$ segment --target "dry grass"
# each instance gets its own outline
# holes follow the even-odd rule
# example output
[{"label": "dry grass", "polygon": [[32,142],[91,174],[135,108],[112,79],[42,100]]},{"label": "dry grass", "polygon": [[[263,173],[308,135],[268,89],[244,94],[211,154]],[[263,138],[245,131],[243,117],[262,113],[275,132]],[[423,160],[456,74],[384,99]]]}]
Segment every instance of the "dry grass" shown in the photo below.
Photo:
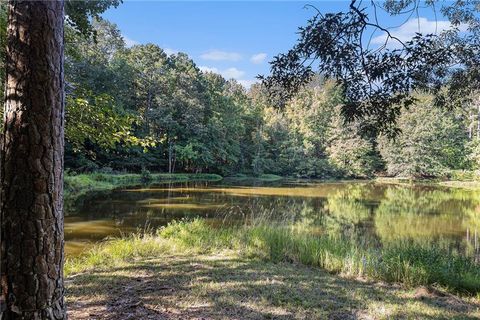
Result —
[{"label": "dry grass", "polygon": [[197,255],[167,255],[120,262],[115,266],[70,276],[66,280],[68,295],[69,319],[292,319],[480,319],[480,301],[474,298],[461,298],[448,294],[423,288],[410,290],[394,285],[337,277],[318,269],[289,263],[274,263],[240,257],[233,253],[228,252],[221,254]]}]

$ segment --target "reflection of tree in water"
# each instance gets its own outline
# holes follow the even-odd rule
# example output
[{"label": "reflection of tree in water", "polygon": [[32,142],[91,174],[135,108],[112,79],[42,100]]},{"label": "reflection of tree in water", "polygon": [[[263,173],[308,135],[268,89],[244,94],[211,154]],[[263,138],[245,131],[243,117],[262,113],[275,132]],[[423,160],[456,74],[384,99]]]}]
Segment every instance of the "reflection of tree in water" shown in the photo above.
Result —
[{"label": "reflection of tree in water", "polygon": [[466,215],[467,219],[465,219],[463,225],[466,230],[465,243],[466,243],[465,247],[466,254],[470,256],[474,256],[476,261],[480,263],[480,201],[471,209],[466,211]]},{"label": "reflection of tree in water", "polygon": [[258,223],[278,224],[298,228],[302,232],[347,237],[359,245],[378,246],[387,243],[396,243],[403,240],[461,251],[461,253],[472,256],[479,253],[480,221],[480,193],[458,189],[446,189],[430,186],[403,186],[372,183],[353,183],[312,185],[311,189],[304,185],[290,194],[285,192],[285,188],[257,188],[250,189],[243,187],[228,186],[226,190],[216,185],[213,190],[205,184],[193,183],[175,183],[173,188],[163,185],[151,189],[146,188],[132,192],[117,191],[99,195],[87,199],[74,215],[69,216],[67,222],[71,221],[72,233],[66,236],[74,238],[74,227],[83,225],[73,222],[80,221],[103,224],[108,220],[114,229],[124,231],[154,228],[167,224],[171,220],[200,217],[205,218],[213,225],[219,226]]},{"label": "reflection of tree in water", "polygon": [[388,212],[392,214],[402,214],[406,213],[411,214],[437,214],[446,213],[461,212],[473,206],[472,197],[467,191],[458,189],[444,189],[428,187],[406,186],[391,185],[386,188],[384,196],[378,209],[379,212]]},{"label": "reflection of tree in water", "polygon": [[370,232],[375,208],[378,202],[377,200],[381,191],[372,184],[350,184],[343,189],[328,197],[325,207],[325,214],[323,219],[325,231],[332,236],[339,236],[348,237],[360,245],[365,244],[369,244],[374,245],[378,242],[374,234]]},{"label": "reflection of tree in water", "polygon": [[225,221],[230,221],[234,220],[246,223],[276,223],[289,226],[296,225],[314,226],[321,224],[322,215],[325,199],[323,198],[277,197],[249,197],[244,199],[239,203],[234,204],[218,210],[216,216],[222,216]]},{"label": "reflection of tree in water", "polygon": [[235,207],[231,207],[226,210],[218,210],[226,212],[228,217],[241,216],[250,220],[282,223],[292,225],[310,227],[322,227],[325,229],[336,231],[354,226],[371,217],[374,204],[371,201],[365,200],[370,198],[371,187],[365,184],[352,184],[336,191],[333,194],[326,197],[311,198],[291,197],[268,197],[246,198],[241,205]]},{"label": "reflection of tree in water", "polygon": [[389,186],[385,192],[385,196],[376,210],[375,219],[375,231],[383,243],[392,243],[400,241],[412,241],[420,245],[429,245],[457,251],[471,256],[478,252],[478,245],[475,249],[474,233],[472,239],[472,230],[478,230],[480,201],[478,195],[470,191],[458,189],[447,189],[395,186]]}]

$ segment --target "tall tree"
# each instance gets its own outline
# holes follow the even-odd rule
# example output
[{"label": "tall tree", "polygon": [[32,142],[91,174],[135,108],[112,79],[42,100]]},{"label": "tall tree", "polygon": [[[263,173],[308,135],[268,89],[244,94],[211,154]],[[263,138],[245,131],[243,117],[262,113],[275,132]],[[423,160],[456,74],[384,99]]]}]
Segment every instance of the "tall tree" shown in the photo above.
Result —
[{"label": "tall tree", "polygon": [[[436,104],[452,104],[453,100],[466,102],[473,92],[478,92],[480,84],[479,60],[480,54],[479,30],[480,20],[480,0],[452,1],[428,0],[401,0],[369,1],[370,6],[366,8],[363,1],[351,0],[347,11],[335,13],[323,13],[319,11],[307,22],[306,26],[299,29],[299,40],[287,53],[276,56],[272,62],[271,75],[264,79],[265,84],[283,103],[290,98],[317,73],[327,78],[334,78],[341,86],[345,97],[342,107],[342,114],[349,120],[361,119],[364,131],[371,133],[382,132],[393,134],[398,133],[394,125],[403,107],[410,107],[415,101],[412,91],[423,90],[436,93],[437,99]],[[410,41],[403,41],[394,35],[394,31],[379,20],[377,11],[383,10],[389,15],[404,17],[408,20],[419,8],[424,6],[437,13],[437,8],[451,22],[452,28],[437,34],[425,34],[417,33]],[[376,46],[371,45],[371,38],[380,34],[386,40],[382,45]],[[448,92],[449,100],[442,94],[442,90]]]},{"label": "tall tree", "polygon": [[8,8],[5,120],[1,164],[1,250],[2,319],[66,319],[66,310],[64,300],[63,266],[64,258],[63,209],[63,162],[64,128],[63,34],[64,26],[64,0],[54,1],[10,1]]},{"label": "tall tree", "polygon": [[394,141],[383,136],[379,136],[378,143],[379,151],[386,164],[387,173],[390,175],[419,178],[423,177],[444,176],[452,169],[467,169],[466,146],[468,135],[459,110],[447,110],[443,108],[435,108],[433,102],[434,98],[430,96],[417,94],[415,97],[417,101],[410,109],[399,116],[397,124],[401,132]]}]

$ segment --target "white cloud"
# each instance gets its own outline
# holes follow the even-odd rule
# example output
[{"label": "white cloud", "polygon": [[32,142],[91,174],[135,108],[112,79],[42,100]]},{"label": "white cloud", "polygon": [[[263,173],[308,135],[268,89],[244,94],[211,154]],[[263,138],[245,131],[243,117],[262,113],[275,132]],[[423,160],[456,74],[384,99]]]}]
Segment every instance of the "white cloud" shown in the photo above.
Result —
[{"label": "white cloud", "polygon": [[140,43],[124,35],[121,36],[123,37],[126,47],[128,47],[128,48],[138,44]]},{"label": "white cloud", "polygon": [[266,53],[259,53],[251,56],[250,61],[255,64],[261,64],[266,59],[267,55]]},{"label": "white cloud", "polygon": [[232,67],[222,71],[221,74],[227,79],[233,78],[234,79],[238,79],[242,77],[245,73],[245,72],[234,67]]},{"label": "white cloud", "polygon": [[180,51],[170,48],[164,48],[163,51],[168,55],[176,54]]},{"label": "white cloud", "polygon": [[[438,34],[442,32],[451,28],[452,26],[450,22],[446,20],[428,20],[427,18],[421,17],[408,20],[408,21],[398,28],[390,30],[391,35],[396,37],[403,42],[409,41],[414,37],[416,33],[429,34]],[[383,45],[386,40],[386,35],[382,34],[373,38],[371,42],[372,44]],[[389,46],[398,46],[399,44],[394,40],[389,40]],[[460,24],[460,30],[465,30],[466,26]]]},{"label": "white cloud", "polygon": [[204,72],[210,72],[217,73],[223,76],[224,78],[229,79],[233,78],[238,80],[240,78],[245,74],[245,72],[234,67],[228,68],[229,69],[219,70],[218,68],[205,66],[199,66],[199,69]]},{"label": "white cloud", "polygon": [[219,70],[218,68],[214,67],[203,66],[199,66],[199,69],[204,72],[211,72],[219,74],[228,80],[233,78],[234,79],[244,87],[248,90],[252,85],[258,82],[258,80],[256,79],[239,79],[245,75],[245,72],[234,67],[228,68],[229,69]]},{"label": "white cloud", "polygon": [[248,90],[253,84],[258,83],[258,80],[254,79],[249,79],[251,80],[236,80]]},{"label": "white cloud", "polygon": [[212,50],[207,52],[206,52],[200,56],[201,58],[205,60],[220,61],[238,61],[242,59],[242,58],[241,54],[234,52],[229,52],[217,50]]}]

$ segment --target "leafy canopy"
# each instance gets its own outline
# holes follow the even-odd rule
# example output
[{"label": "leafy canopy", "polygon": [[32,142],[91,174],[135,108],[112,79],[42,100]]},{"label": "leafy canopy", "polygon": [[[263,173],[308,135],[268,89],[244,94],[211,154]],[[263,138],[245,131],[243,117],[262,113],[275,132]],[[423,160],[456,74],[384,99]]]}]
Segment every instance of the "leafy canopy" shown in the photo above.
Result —
[{"label": "leafy canopy", "polygon": [[[397,129],[393,126],[403,106],[409,107],[415,100],[411,94],[415,89],[438,93],[446,87],[450,87],[450,96],[464,100],[471,92],[479,89],[479,73],[480,58],[479,23],[480,1],[476,0],[446,2],[434,0],[422,1],[418,0],[386,1],[382,4],[372,0],[369,8],[362,6],[362,2],[351,0],[348,10],[344,12],[322,14],[319,10],[299,31],[299,39],[292,49],[275,57],[271,63],[271,74],[267,77],[260,77],[278,103],[283,104],[317,73],[327,78],[334,78],[342,88],[345,98],[342,108],[342,113],[347,120],[363,119],[363,130],[395,134]],[[441,4],[440,10],[450,21],[453,27],[439,34],[418,34],[408,41],[402,41],[377,20],[377,10],[383,10],[392,15],[407,15],[407,20],[422,4],[436,10],[437,3]],[[371,45],[373,35],[384,34],[385,42],[376,48]],[[439,93],[436,103],[447,102]],[[452,95],[460,88],[460,94]]]}]

